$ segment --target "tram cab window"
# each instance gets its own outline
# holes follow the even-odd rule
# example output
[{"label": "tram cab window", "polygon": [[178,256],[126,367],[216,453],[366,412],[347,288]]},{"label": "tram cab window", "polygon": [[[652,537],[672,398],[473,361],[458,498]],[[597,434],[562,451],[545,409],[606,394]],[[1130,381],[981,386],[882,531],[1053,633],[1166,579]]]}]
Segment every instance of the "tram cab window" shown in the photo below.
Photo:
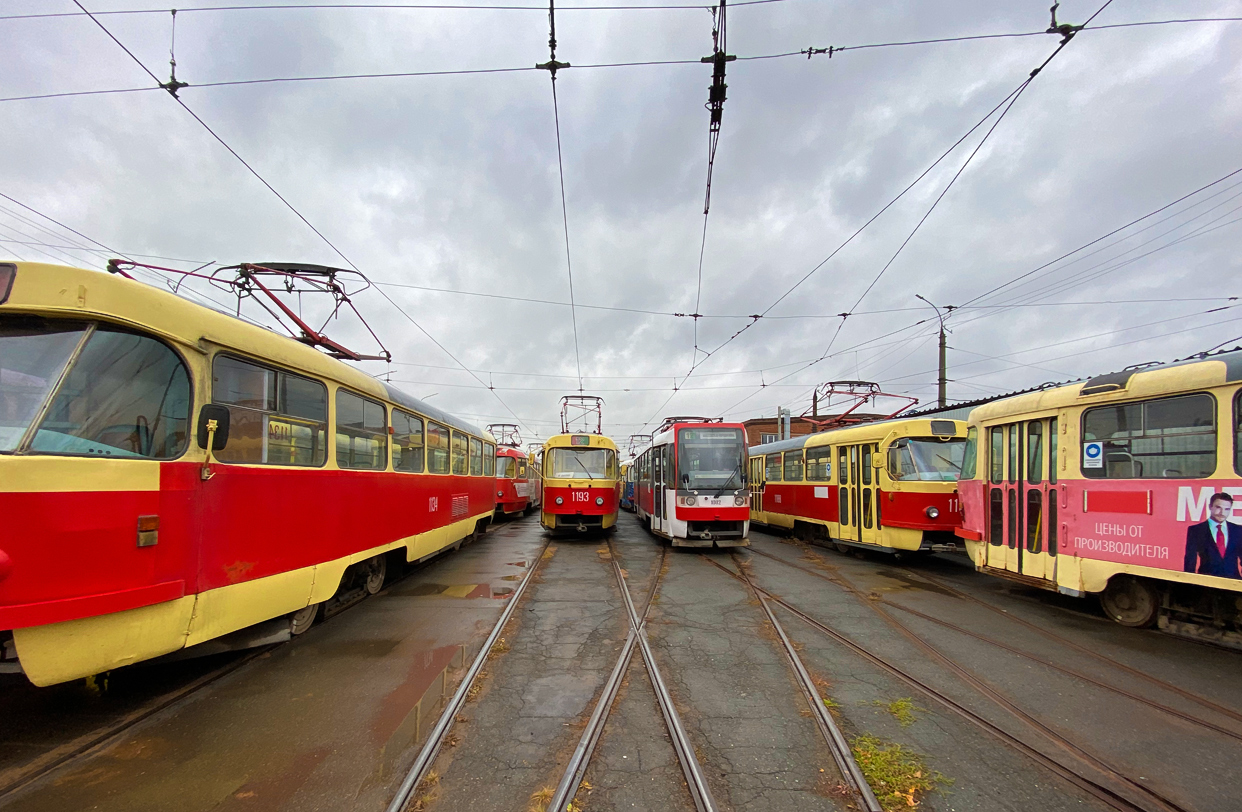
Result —
[{"label": "tram cab window", "polygon": [[497,467],[496,476],[499,478],[516,478],[517,462],[515,458],[507,456],[501,456],[497,458]]},{"label": "tram cab window", "polygon": [[225,463],[322,466],[327,460],[328,401],[327,388],[321,382],[218,354],[213,362],[213,402],[227,406],[230,413],[229,439],[225,448],[214,455]]},{"label": "tram cab window", "polygon": [[468,454],[469,438],[465,435],[453,430],[452,434],[451,457],[451,474],[465,476],[468,472]]},{"label": "tram cab window", "polygon": [[[187,446],[191,399],[189,375],[179,356],[169,346],[153,338],[105,326],[91,327],[78,323],[67,329],[54,327],[55,322],[4,320],[0,332],[0,451],[15,450],[57,380],[61,379],[52,401],[29,443],[31,452],[95,457],[171,459],[181,455]],[[61,371],[80,345],[78,355],[66,373]]]},{"label": "tram cab window", "polygon": [[[888,473],[893,480],[916,481],[957,481],[961,472],[966,441],[952,437],[947,439],[931,438],[903,438],[890,445],[888,452]],[[864,484],[866,473],[866,465],[864,465]]]},{"label": "tram cab window", "polygon": [[436,474],[448,474],[450,470],[450,432],[448,428],[428,420],[427,427],[427,468],[429,473]]},{"label": "tram cab window", "polygon": [[770,482],[778,482],[782,481],[782,457],[780,453],[766,455],[765,462],[765,481]]},{"label": "tram cab window", "polygon": [[336,437],[337,463],[340,468],[378,470],[384,470],[387,466],[387,423],[384,405],[343,390],[338,390],[336,397]]},{"label": "tram cab window", "polygon": [[805,453],[805,476],[807,481],[814,481],[825,482],[830,480],[831,464],[831,447],[827,446],[807,449]]},{"label": "tram cab window", "polygon": [[978,440],[978,431],[976,427],[969,427],[967,434],[965,449],[964,447],[960,479],[969,480],[974,478],[976,474],[976,463]]},{"label": "tram cab window", "polygon": [[421,472],[424,466],[423,424],[422,419],[395,408],[392,413],[393,431],[393,466],[396,471]]},{"label": "tram cab window", "polygon": [[784,452],[783,477],[784,481],[791,482],[801,482],[803,479],[803,461],[802,450],[792,451]]},{"label": "tram cab window", "polygon": [[[1216,466],[1215,401],[1211,395],[1202,393],[1169,398],[1088,409],[1083,415],[1083,433],[1082,472],[1085,477],[1115,479],[1154,478],[1202,478],[1212,476]],[[1090,467],[1085,455],[1086,444],[1101,441],[1103,462],[1097,467]]]},{"label": "tram cab window", "polygon": [[[494,444],[488,443],[484,443],[483,460],[483,476],[494,476],[495,472],[496,448]],[[522,466],[524,469],[524,461]]]},{"label": "tram cab window", "polygon": [[481,440],[474,438],[469,438],[469,475],[474,476],[481,476],[483,473],[483,444]]}]

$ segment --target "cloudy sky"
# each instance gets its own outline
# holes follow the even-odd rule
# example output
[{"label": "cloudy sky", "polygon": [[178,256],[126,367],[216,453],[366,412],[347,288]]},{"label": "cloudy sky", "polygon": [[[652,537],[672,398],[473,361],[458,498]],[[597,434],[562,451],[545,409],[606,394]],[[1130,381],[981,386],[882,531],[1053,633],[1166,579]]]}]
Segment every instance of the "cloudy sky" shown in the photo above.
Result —
[{"label": "cloudy sky", "polygon": [[[477,423],[521,421],[527,439],[555,433],[560,395],[582,390],[606,398],[605,431],[622,439],[668,414],[771,416],[781,404],[802,413],[817,382],[861,378],[932,403],[936,395],[936,315],[917,295],[958,309],[949,316],[949,399],[964,400],[1198,352],[1242,338],[1241,172],[1061,261],[1057,259],[1242,168],[1242,21],[1085,29],[1029,84],[918,230],[911,235],[998,118],[994,115],[844,248],[836,250],[1021,84],[1057,47],[1046,1],[782,0],[729,7],[727,89],[699,287],[707,142],[712,16],[705,8],[613,9],[557,8],[558,59],[571,63],[557,82],[575,311],[571,311],[551,82],[531,66],[549,57],[547,10],[480,8],[180,10],[174,50],[185,103],[332,243],[335,252],[163,90],[12,100],[21,96],[152,87],[153,80],[71,0],[5,0],[0,10],[5,69],[0,81],[0,190],[0,213],[0,256],[102,267],[102,249],[29,211],[45,214],[112,250],[170,267],[282,260],[357,267],[387,294],[363,292],[356,302],[395,360],[360,366]],[[98,20],[161,80],[168,78],[172,16],[160,13],[99,15]],[[1113,0],[1092,25],[1242,16],[1242,2]],[[508,69],[508,71],[204,86],[243,80]],[[360,323],[341,318],[327,332],[364,353],[375,346]],[[91,12],[158,9],[151,0],[82,0]],[[1065,0],[1059,21],[1084,23],[1104,1]],[[869,48],[858,46],[986,34],[1033,35]],[[800,49],[846,48],[807,59]]]}]

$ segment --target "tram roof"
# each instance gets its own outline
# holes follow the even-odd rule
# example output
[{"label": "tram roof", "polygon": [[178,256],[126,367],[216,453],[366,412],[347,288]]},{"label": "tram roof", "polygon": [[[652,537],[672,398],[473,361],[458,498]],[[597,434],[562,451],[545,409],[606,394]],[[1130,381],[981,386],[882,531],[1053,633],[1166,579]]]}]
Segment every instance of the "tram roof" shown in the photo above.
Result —
[{"label": "tram roof", "polygon": [[1003,416],[1075,406],[1172,394],[1185,391],[1242,382],[1242,346],[1231,349],[1197,355],[1172,361],[1137,365],[1115,372],[1020,391],[979,402],[970,412],[969,419],[972,423]]},{"label": "tram roof", "polygon": [[328,379],[374,397],[382,398],[438,422],[481,437],[490,438],[490,434],[473,425],[296,340],[213,307],[202,305],[143,282],[93,270],[44,263],[16,262],[17,271],[8,300],[0,308],[0,312],[20,310],[79,319],[100,318],[158,335],[205,352],[207,343]]},{"label": "tram roof", "polygon": [[[904,415],[884,420],[867,421],[833,428],[788,439],[750,447],[748,453],[753,456],[803,449],[810,441],[831,437],[835,439],[826,439],[815,443],[816,446],[835,442],[857,442],[859,433],[863,435],[877,433],[870,430],[878,426],[893,426],[897,424],[922,422],[929,424],[933,422],[950,422],[963,425],[965,421],[946,417],[929,416],[908,416]],[[954,426],[957,431],[963,430],[958,426]],[[878,432],[883,436],[886,432]]]}]

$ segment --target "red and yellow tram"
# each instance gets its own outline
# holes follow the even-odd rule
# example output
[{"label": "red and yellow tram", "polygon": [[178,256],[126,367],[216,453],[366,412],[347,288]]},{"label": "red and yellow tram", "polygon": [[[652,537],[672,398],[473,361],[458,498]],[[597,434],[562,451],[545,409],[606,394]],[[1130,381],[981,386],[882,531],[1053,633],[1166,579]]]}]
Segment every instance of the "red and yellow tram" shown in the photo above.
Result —
[{"label": "red and yellow tram", "polygon": [[37,685],[52,684],[174,652],[274,618],[286,617],[296,633],[343,584],[358,579],[378,591],[390,556],[413,563],[470,537],[490,519],[494,508],[494,446],[488,434],[301,343],[139,282],[86,270],[30,263],[0,264],[0,516],[0,666],[20,669]]},{"label": "red and yellow tram", "polygon": [[1236,498],[1242,503],[1242,350],[1101,376],[1083,382],[1023,394],[979,406],[969,414],[969,436],[960,488],[966,516],[959,531],[978,570],[1073,596],[1098,595],[1107,615],[1123,625],[1151,626],[1242,648],[1242,530],[1234,522]]},{"label": "red and yellow tram", "polygon": [[542,488],[541,523],[550,532],[565,532],[611,531],[616,525],[620,492],[616,445],[612,440],[599,434],[568,433],[553,436],[544,443],[541,453],[541,476]]},{"label": "red and yellow tram", "polygon": [[963,421],[913,418],[899,418],[856,424],[750,448],[751,521],[788,529],[809,540],[830,541],[843,551],[853,546],[891,553],[956,549],[955,529],[961,520],[956,488],[965,445],[966,426]]},{"label": "red and yellow tram", "polygon": [[532,484],[529,477],[529,455],[516,447],[498,445],[496,452],[496,511],[498,515],[518,516],[528,514],[533,508]]},{"label": "red and yellow tram", "polygon": [[670,540],[673,546],[710,547],[748,546],[749,514],[746,478],[747,451],[744,425],[703,418],[668,418],[653,435],[651,444],[640,452],[635,462],[636,478],[634,501],[637,515],[654,534]]}]

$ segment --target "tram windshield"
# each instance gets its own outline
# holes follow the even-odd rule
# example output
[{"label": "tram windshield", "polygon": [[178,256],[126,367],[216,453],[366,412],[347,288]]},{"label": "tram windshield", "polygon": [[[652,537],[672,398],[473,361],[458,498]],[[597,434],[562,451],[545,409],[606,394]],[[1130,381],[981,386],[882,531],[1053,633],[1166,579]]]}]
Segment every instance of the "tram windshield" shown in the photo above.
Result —
[{"label": "tram windshield", "polygon": [[907,481],[958,481],[963,462],[966,442],[962,437],[945,440],[912,438],[897,441],[889,450],[889,472],[893,479]]},{"label": "tram windshield", "polygon": [[597,448],[562,448],[551,449],[550,471],[544,474],[550,478],[561,479],[603,479],[615,477],[615,453],[611,449]]},{"label": "tram windshield", "polygon": [[17,451],[35,419],[41,421],[24,449],[34,453],[166,459],[179,455],[187,442],[191,388],[185,366],[171,349],[157,340],[106,326],[18,317],[0,319],[0,453]]},{"label": "tram windshield", "polygon": [[516,478],[517,464],[516,458],[505,456],[496,456],[496,476],[499,478]]},{"label": "tram windshield", "polygon": [[734,428],[707,428],[703,429],[681,429],[678,436],[678,471],[681,480],[677,486],[684,489],[737,488],[744,486],[745,443],[742,430]]}]

